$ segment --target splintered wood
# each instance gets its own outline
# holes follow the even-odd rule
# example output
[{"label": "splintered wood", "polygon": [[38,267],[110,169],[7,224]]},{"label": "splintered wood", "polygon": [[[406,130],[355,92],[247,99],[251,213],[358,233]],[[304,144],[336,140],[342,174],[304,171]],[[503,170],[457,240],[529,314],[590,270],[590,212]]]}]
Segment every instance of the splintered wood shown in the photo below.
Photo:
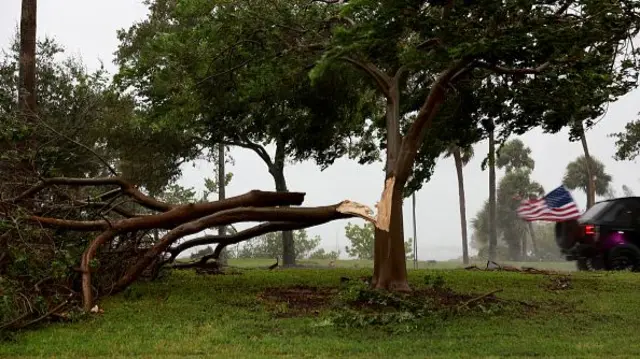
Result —
[{"label": "splintered wood", "polygon": [[395,183],[395,177],[389,177],[385,182],[385,187],[383,192],[381,196],[381,200],[376,204],[377,210],[377,214],[375,223],[374,223],[377,228],[383,231],[387,232],[389,231],[391,215],[392,201],[393,190]]},{"label": "splintered wood", "polygon": [[361,218],[374,224],[376,224],[376,219],[373,215],[373,211],[369,207],[359,203],[347,200],[341,202],[336,209],[337,212],[352,215]]}]

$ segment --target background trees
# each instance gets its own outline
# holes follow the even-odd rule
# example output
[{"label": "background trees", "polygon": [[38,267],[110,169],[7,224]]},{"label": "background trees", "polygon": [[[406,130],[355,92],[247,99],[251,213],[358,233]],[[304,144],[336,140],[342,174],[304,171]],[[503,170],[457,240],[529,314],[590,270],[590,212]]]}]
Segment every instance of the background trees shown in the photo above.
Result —
[{"label": "background trees", "polygon": [[[360,259],[365,259],[369,260],[374,259],[375,235],[375,229],[373,223],[366,223],[362,226],[355,225],[349,222],[345,228],[345,235],[351,246],[346,246],[345,250],[348,256]],[[404,242],[405,253],[407,258],[411,256],[412,252],[412,246],[413,240],[410,238]]]},{"label": "background trees", "polygon": [[605,167],[603,163],[592,156],[590,159],[590,164],[588,169],[587,166],[588,164],[585,156],[581,156],[567,165],[566,171],[563,180],[563,184],[570,189],[579,189],[588,195],[590,186],[590,175],[594,178],[595,194],[602,196],[606,195],[611,189],[612,177],[605,172]]},{"label": "background trees", "polygon": [[461,233],[462,241],[463,261],[464,265],[469,263],[468,243],[467,230],[466,207],[463,172],[463,168],[470,160],[474,154],[472,146],[467,146],[463,149],[456,145],[451,145],[444,157],[453,157],[456,169],[458,184],[459,201]]},{"label": "background trees", "polygon": [[[515,260],[522,260],[530,254],[537,255],[537,242],[533,226],[519,218],[516,211],[523,199],[536,198],[544,195],[544,190],[540,184],[531,180],[531,174],[535,166],[534,160],[530,157],[531,151],[520,139],[514,139],[504,144],[500,150],[496,160],[497,167],[505,170],[505,175],[500,179],[497,191],[497,214],[496,229],[500,242],[496,247],[496,258]],[[487,253],[489,249],[489,201],[472,221],[474,244],[481,254]],[[533,249],[528,249],[527,240],[530,236]]]},{"label": "background trees", "polygon": [[[122,43],[117,58],[120,68],[118,79],[122,86],[132,86],[154,112],[164,113],[167,109],[188,128],[197,128],[198,137],[203,145],[210,148],[217,143],[246,148],[255,152],[263,161],[274,180],[276,191],[285,193],[288,189],[284,171],[287,160],[315,159],[324,167],[354,148],[349,139],[363,131],[362,122],[372,111],[362,99],[369,92],[357,85],[361,80],[341,70],[340,76],[326,76],[311,84],[307,72],[322,55],[322,40],[329,36],[326,20],[337,14],[338,9],[307,1],[245,2],[209,1],[191,1],[187,7],[170,1],[158,0],[150,2],[150,16],[119,34]],[[295,258],[292,232],[283,231],[283,264],[292,266]],[[173,122],[162,125],[175,126]],[[297,11],[301,6],[306,11]]]}]

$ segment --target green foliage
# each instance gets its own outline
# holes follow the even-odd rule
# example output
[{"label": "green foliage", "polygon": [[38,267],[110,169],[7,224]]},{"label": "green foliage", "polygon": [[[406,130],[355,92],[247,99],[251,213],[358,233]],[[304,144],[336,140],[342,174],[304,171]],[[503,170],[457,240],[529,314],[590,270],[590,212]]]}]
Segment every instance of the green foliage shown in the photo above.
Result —
[{"label": "green foliage", "polygon": [[[497,167],[506,169],[506,175],[500,179],[497,190],[497,225],[498,237],[501,241],[502,248],[498,247],[498,258],[502,259],[519,260],[528,255],[529,248],[524,251],[528,238],[531,234],[527,223],[518,217],[517,209],[523,199],[538,198],[544,194],[544,188],[538,183],[531,180],[531,172],[535,166],[535,161],[530,157],[531,151],[521,140],[513,140],[504,144],[496,162]],[[488,219],[489,205],[487,201],[484,206],[472,220],[472,243],[483,253],[488,243]]]},{"label": "green foliage", "polygon": [[[585,156],[580,156],[575,160],[568,164],[563,180],[563,184],[568,188],[572,190],[579,189],[586,193],[588,184],[588,176],[586,168],[586,164],[587,164]],[[605,167],[603,163],[591,155],[591,171],[593,176],[595,176],[595,190],[596,194],[601,196],[606,195],[610,188],[612,177],[605,172]]]},{"label": "green foliage", "polygon": [[632,121],[627,123],[623,132],[612,134],[612,137],[616,138],[616,153],[614,157],[617,160],[634,160],[640,153],[640,121]]},{"label": "green foliage", "polygon": [[308,258],[310,259],[323,260],[337,260],[341,252],[337,251],[333,251],[327,252],[324,248],[320,248],[310,253]]},{"label": "green foliage", "polygon": [[496,164],[497,168],[504,168],[506,172],[510,172],[516,169],[526,169],[533,171],[535,167],[535,161],[530,157],[531,153],[531,149],[524,144],[520,139],[514,139],[502,145],[500,149],[497,152]]},{"label": "green foliage", "polygon": [[[345,250],[348,256],[360,259],[373,259],[374,252],[375,232],[375,227],[369,221],[362,226],[355,225],[350,223],[349,222],[345,228],[345,237],[350,241],[350,246],[346,246]],[[411,238],[405,241],[404,245],[406,256],[410,258],[412,251],[412,240]]]},{"label": "green foliage", "polygon": [[[336,13],[335,9],[302,0],[268,2],[264,1],[216,2],[192,0],[180,3],[163,0],[148,1],[150,13],[148,18],[119,33],[121,44],[117,53],[117,63],[121,66],[116,80],[124,87],[133,87],[154,113],[164,114],[173,121],[154,121],[153,126],[174,127],[177,121],[185,128],[195,129],[206,147],[222,140],[255,150],[268,165],[280,165],[259,147],[273,142],[285,149],[286,156],[299,160],[314,158],[324,167],[350,151],[349,137],[362,133],[362,124],[372,110],[367,102],[360,100],[369,94],[355,86],[360,79],[342,71],[334,76],[326,76],[312,84],[306,74],[321,54],[321,44],[328,34],[325,20]],[[303,6],[306,11],[296,11]]]},{"label": "green foliage", "polygon": [[[244,243],[238,250],[237,258],[281,258],[283,245],[280,232],[272,232],[253,239]],[[317,248],[321,241],[320,236],[309,237],[306,230],[298,230],[293,232],[294,238],[295,251],[296,259],[301,259],[306,258]]]},{"label": "green foliage", "polygon": [[[638,52],[629,42],[639,28],[638,3],[629,1],[588,0],[570,2],[537,0],[467,4],[455,1],[445,9],[427,1],[402,2],[361,0],[349,2],[342,6],[341,21],[335,28],[329,46],[322,59],[311,72],[312,78],[330,72],[329,64],[342,62],[346,58],[370,74],[370,80],[380,82],[381,75],[373,75],[372,66],[391,79],[403,68],[407,73],[400,83],[402,109],[401,114],[403,134],[415,117],[405,116],[427,104],[426,98],[439,75],[451,70],[457,73],[456,78],[448,83],[448,90],[431,128],[425,128],[426,137],[419,151],[407,193],[414,191],[430,176],[436,159],[452,143],[463,147],[478,140],[481,119],[495,120],[500,143],[513,134],[521,134],[537,126],[548,132],[556,132],[569,125],[573,130],[576,121],[589,123],[603,114],[605,106],[637,86]],[[385,121],[376,121],[381,138],[385,138]]]}]

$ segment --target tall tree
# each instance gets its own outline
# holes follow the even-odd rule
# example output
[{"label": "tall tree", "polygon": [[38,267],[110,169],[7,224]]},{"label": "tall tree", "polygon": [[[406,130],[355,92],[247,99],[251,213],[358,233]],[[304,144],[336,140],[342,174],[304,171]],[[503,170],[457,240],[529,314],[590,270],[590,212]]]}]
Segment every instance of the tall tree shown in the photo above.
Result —
[{"label": "tall tree", "polygon": [[[638,16],[634,13],[638,4],[628,1],[613,4],[608,1],[587,2],[541,1],[481,3],[445,1],[441,2],[401,2],[362,0],[343,4],[342,24],[336,28],[330,49],[325,55],[325,60],[314,69],[313,74],[322,73],[328,63],[346,61],[360,69],[372,79],[385,101],[386,120],[383,127],[385,132],[386,168],[385,185],[378,209],[374,274],[374,287],[408,290],[403,247],[402,205],[404,189],[414,167],[414,162],[429,130],[459,83],[473,76],[475,83],[482,84],[496,80],[494,100],[482,99],[484,115],[497,107],[503,112],[492,116],[500,122],[503,137],[512,131],[521,133],[534,126],[541,125],[547,130],[557,131],[558,127],[565,126],[575,103],[559,94],[587,83],[602,90],[621,77],[609,76],[613,70],[598,67],[603,62],[609,64],[620,43],[628,41],[629,33],[637,30]],[[400,112],[401,100],[414,79],[420,79],[425,96],[416,116],[409,120]],[[463,121],[461,128],[476,127],[473,121]],[[603,103],[593,100],[592,107],[599,107]],[[622,77],[626,80],[628,73],[624,69]],[[607,99],[612,95],[604,90]],[[612,21],[618,25],[611,27]]]},{"label": "tall tree", "polygon": [[[570,189],[579,189],[589,195],[590,182],[591,176],[595,183],[595,187],[594,191],[596,195],[603,196],[609,192],[612,180],[612,177],[606,173],[604,164],[592,156],[589,162],[584,155],[579,157],[567,165],[566,171],[563,180],[563,184]],[[588,161],[590,165],[586,165]]]},{"label": "tall tree", "polygon": [[20,111],[26,116],[30,117],[34,115],[36,111],[36,39],[37,17],[37,0],[22,0],[20,28],[20,59],[19,90],[18,94]]},{"label": "tall tree", "polygon": [[[198,128],[202,141],[242,147],[254,151],[265,164],[278,192],[288,192],[284,170],[287,160],[316,159],[322,166],[326,166],[352,149],[349,138],[362,132],[361,122],[370,114],[361,98],[368,93],[352,85],[362,82],[357,76],[343,75],[323,78],[312,87],[307,73],[322,53],[321,41],[329,34],[325,21],[336,14],[335,9],[301,0],[266,2],[245,1],[235,2],[190,0],[187,7],[165,0],[149,1],[150,13],[148,18],[119,34],[121,42],[117,58],[120,68],[120,81],[125,86],[133,86],[156,110],[163,110],[168,102],[172,109],[184,109],[177,114],[192,128]],[[283,231],[283,264],[294,265],[295,258],[292,232]],[[176,79],[181,79],[180,86],[175,85]]]},{"label": "tall tree", "polygon": [[509,250],[509,259],[517,261],[524,260],[527,256],[529,251],[527,247],[527,237],[531,236],[534,247],[534,252],[537,247],[535,243],[535,233],[533,228],[529,226],[529,222],[523,221],[517,214],[517,209],[523,199],[538,198],[544,194],[544,188],[538,183],[531,180],[531,170],[528,168],[518,168],[510,170],[501,180],[497,191],[498,203],[498,219],[497,224],[502,237]]},{"label": "tall tree", "polygon": [[[535,162],[531,157],[531,149],[524,144],[520,139],[515,139],[507,142],[501,147],[497,159],[497,167],[505,170],[507,176],[501,181],[501,186],[504,185],[502,192],[507,192],[507,196],[503,196],[502,203],[502,207],[508,207],[506,217],[501,217],[506,226],[511,228],[519,226],[520,220],[513,217],[516,209],[515,204],[512,200],[520,201],[522,199],[539,196],[543,194],[543,190],[542,186],[535,182],[531,182],[529,178],[530,172],[534,170],[535,166]],[[523,239],[515,244],[521,243],[521,253],[517,254],[517,248],[513,249],[511,257],[527,257],[526,236],[513,237]],[[526,226],[530,235],[534,253],[536,252],[537,246],[534,227],[529,221]],[[520,231],[516,230],[507,229],[511,236],[517,236],[515,233]],[[509,178],[513,174],[514,179]],[[519,182],[516,178],[520,178]]]},{"label": "tall tree", "polygon": [[444,157],[453,157],[456,169],[458,184],[459,204],[461,232],[462,241],[463,261],[465,265],[469,263],[467,226],[466,207],[463,172],[463,167],[470,161],[474,154],[472,145],[461,148],[456,145],[451,145]]}]

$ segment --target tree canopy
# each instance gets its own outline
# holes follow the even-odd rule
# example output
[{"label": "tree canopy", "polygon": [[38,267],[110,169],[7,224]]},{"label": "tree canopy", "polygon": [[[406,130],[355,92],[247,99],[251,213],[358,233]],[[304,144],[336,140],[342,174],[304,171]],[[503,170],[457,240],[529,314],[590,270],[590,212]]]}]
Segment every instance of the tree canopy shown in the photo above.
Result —
[{"label": "tree canopy", "polygon": [[[566,171],[563,180],[563,184],[570,189],[579,189],[586,193],[588,184],[588,177],[586,169],[586,160],[584,156],[579,156],[578,158],[567,165]],[[611,175],[606,173],[604,164],[597,159],[592,157],[591,160],[591,171],[595,179],[595,191],[597,195],[603,196],[607,194],[610,189],[612,179]]]}]

